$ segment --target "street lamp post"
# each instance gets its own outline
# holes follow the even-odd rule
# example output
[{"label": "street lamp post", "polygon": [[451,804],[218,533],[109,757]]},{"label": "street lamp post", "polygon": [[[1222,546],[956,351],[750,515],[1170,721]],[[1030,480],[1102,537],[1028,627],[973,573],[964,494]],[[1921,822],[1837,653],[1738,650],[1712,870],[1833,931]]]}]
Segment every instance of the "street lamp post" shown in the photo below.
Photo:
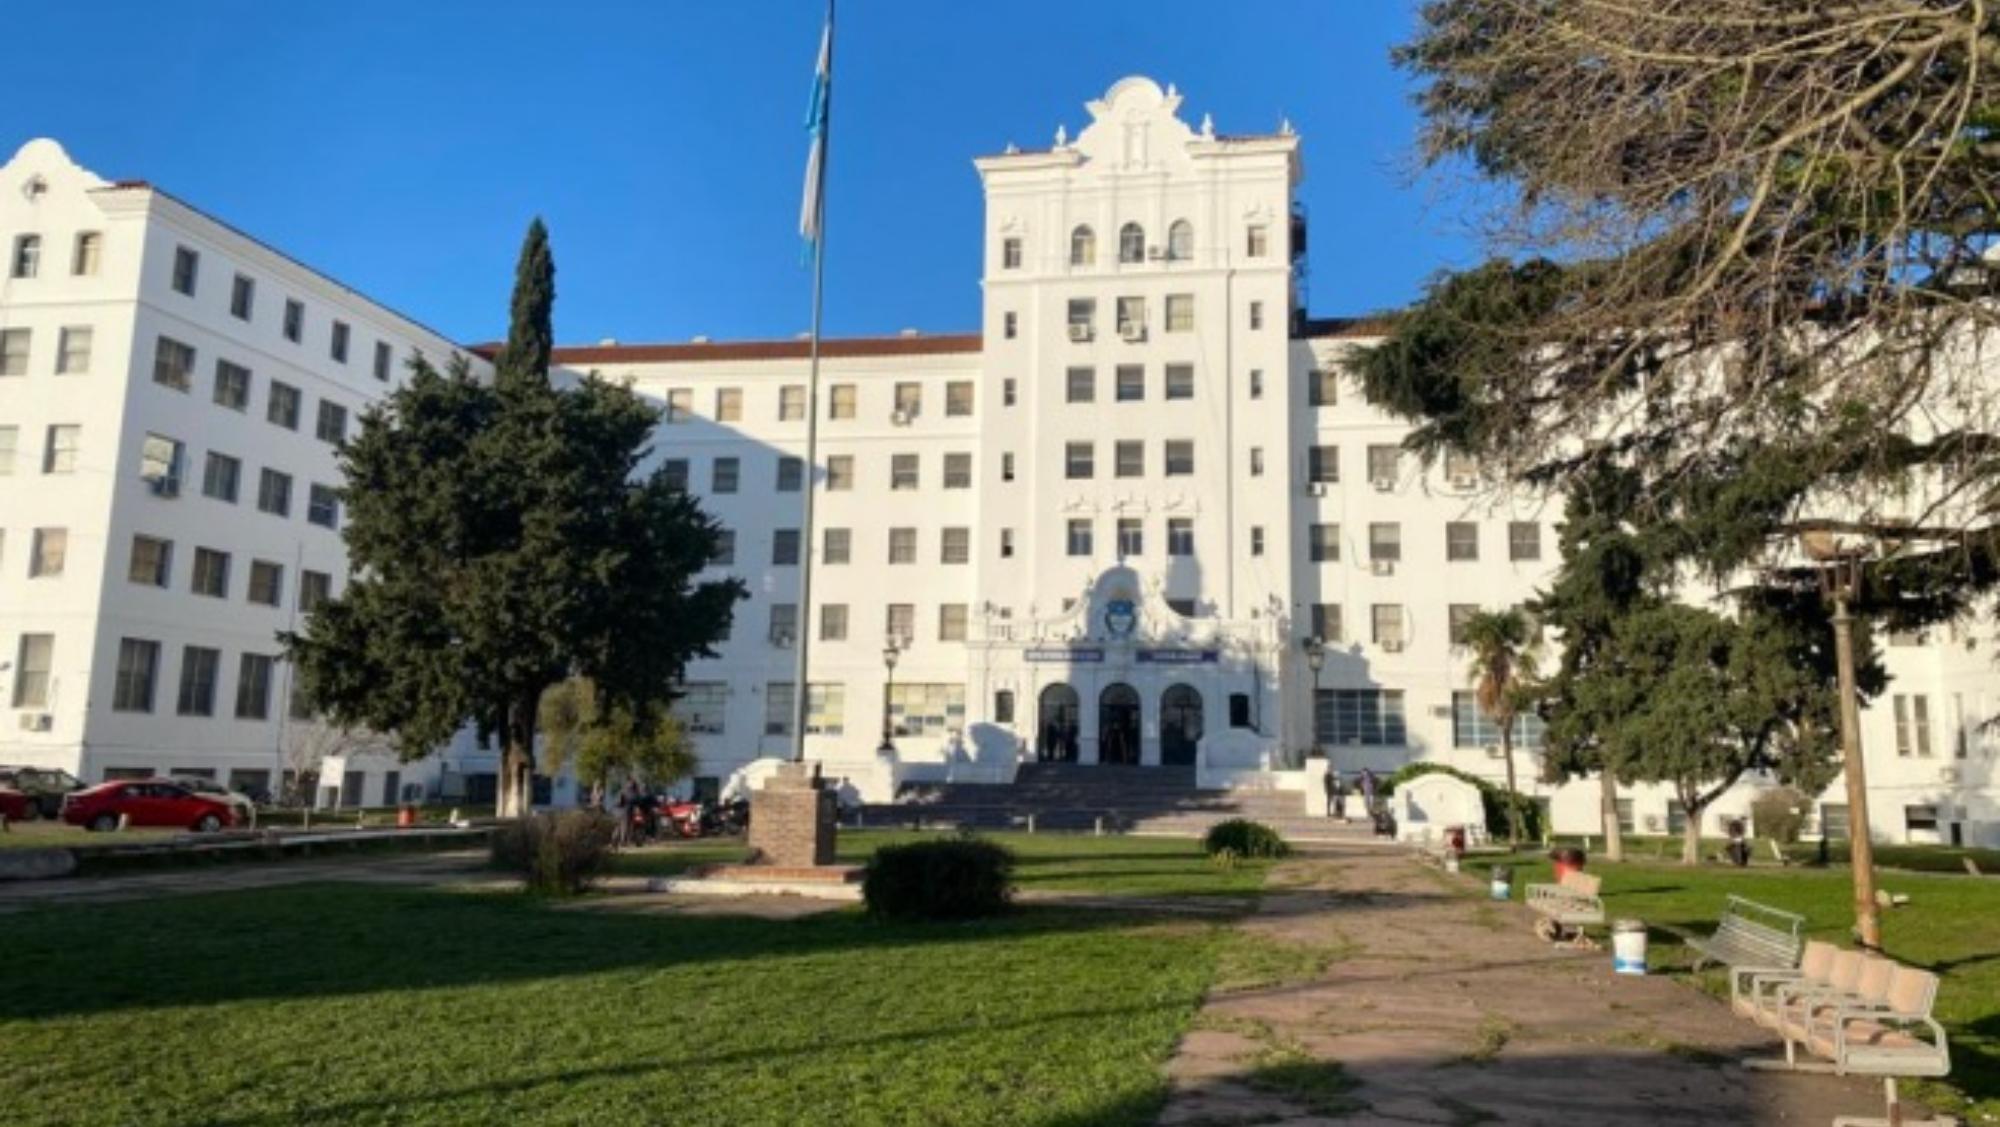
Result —
[{"label": "street lamp post", "polygon": [[1861,745],[1858,696],[1853,648],[1851,602],[1860,595],[1863,561],[1860,551],[1838,549],[1827,536],[1808,533],[1801,537],[1803,550],[1817,565],[1823,595],[1832,603],[1837,664],[1842,761],[1848,800],[1848,832],[1856,930],[1862,947],[1879,950],[1881,942],[1879,912],[1876,897],[1865,766]]},{"label": "street lamp post", "polygon": [[1306,662],[1313,675],[1313,694],[1311,700],[1310,722],[1312,737],[1312,746],[1315,753],[1320,750],[1319,732],[1317,724],[1321,674],[1325,658],[1324,643],[1317,637],[1307,637],[1303,643]]},{"label": "street lamp post", "polygon": [[896,750],[893,740],[893,729],[891,715],[891,702],[893,686],[893,675],[900,651],[898,640],[892,636],[882,650],[886,673],[882,718],[882,742],[878,749],[880,754],[893,754]]}]

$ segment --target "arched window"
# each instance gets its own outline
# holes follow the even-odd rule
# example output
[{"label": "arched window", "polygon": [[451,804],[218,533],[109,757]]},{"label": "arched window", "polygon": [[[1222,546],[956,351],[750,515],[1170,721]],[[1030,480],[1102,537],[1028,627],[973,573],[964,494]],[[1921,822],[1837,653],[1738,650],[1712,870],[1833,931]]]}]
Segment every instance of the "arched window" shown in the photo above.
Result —
[{"label": "arched window", "polygon": [[1095,254],[1095,241],[1093,229],[1087,225],[1080,225],[1072,231],[1070,247],[1070,265],[1075,266],[1089,266],[1094,264]]},{"label": "arched window", "polygon": [[1120,229],[1119,240],[1119,263],[1139,263],[1145,260],[1145,240],[1143,228],[1136,223],[1127,223]]},{"label": "arched window", "polygon": [[1191,224],[1185,220],[1177,220],[1170,227],[1168,240],[1167,257],[1171,260],[1187,260],[1192,258],[1193,250],[1193,232]]}]

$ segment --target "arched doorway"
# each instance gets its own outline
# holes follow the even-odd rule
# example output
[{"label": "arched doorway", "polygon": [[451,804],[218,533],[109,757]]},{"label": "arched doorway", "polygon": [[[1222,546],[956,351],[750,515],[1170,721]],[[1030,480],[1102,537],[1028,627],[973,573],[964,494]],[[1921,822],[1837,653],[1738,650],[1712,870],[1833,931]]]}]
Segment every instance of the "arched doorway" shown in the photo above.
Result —
[{"label": "arched doorway", "polygon": [[1039,697],[1037,739],[1037,759],[1043,762],[1074,762],[1077,758],[1080,711],[1080,699],[1075,689],[1063,682],[1044,687]]},{"label": "arched doorway", "polygon": [[1197,690],[1187,684],[1175,684],[1163,692],[1160,709],[1161,762],[1166,765],[1194,765],[1196,756],[1196,748],[1202,736],[1204,723],[1202,698]]},{"label": "arched doorway", "polygon": [[1115,683],[1102,690],[1099,703],[1099,739],[1098,762],[1105,764],[1137,765],[1140,760],[1140,697],[1134,688],[1122,683]]}]

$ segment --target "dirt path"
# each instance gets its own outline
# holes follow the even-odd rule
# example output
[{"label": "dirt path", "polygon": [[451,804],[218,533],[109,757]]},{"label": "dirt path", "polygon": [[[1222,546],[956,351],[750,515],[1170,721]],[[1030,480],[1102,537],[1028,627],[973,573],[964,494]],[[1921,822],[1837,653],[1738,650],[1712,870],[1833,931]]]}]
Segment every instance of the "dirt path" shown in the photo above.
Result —
[{"label": "dirt path", "polygon": [[1169,1067],[1173,1090],[1161,1127],[1243,1124],[1561,1124],[1565,1126],[1824,1123],[1841,1114],[1880,1114],[1880,1097],[1872,1083],[1817,1076],[1749,1072],[1732,1064],[1745,1056],[1771,1056],[1778,1048],[1712,998],[1668,977],[1615,977],[1607,953],[1558,951],[1533,938],[1526,908],[1487,901],[1472,882],[1427,869],[1403,854],[1347,849],[1289,861],[1273,872],[1274,891],[1242,928],[1273,941],[1338,946],[1343,954],[1312,982],[1212,996]]}]

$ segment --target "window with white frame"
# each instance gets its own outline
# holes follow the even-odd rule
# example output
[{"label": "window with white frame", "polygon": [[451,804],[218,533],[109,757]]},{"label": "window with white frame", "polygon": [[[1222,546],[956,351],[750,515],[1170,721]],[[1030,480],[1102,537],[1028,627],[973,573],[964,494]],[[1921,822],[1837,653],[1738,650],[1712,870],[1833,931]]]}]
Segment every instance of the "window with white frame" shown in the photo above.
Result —
[{"label": "window with white frame", "polygon": [[793,528],[782,528],[773,530],[771,564],[775,567],[798,566],[800,551],[800,530]]},{"label": "window with white frame", "polygon": [[1308,448],[1307,471],[1308,482],[1328,485],[1340,481],[1339,468],[1338,447],[1330,445],[1316,445]]},{"label": "window with white frame", "polygon": [[332,597],[332,576],[328,573],[306,569],[301,571],[298,598],[298,609],[301,614],[309,614]]},{"label": "window with white frame", "polygon": [[238,499],[241,471],[241,462],[238,458],[214,451],[206,453],[202,491],[204,496],[235,505]]},{"label": "window with white frame", "polygon": [[11,706],[16,709],[38,709],[47,707],[53,666],[54,635],[47,633],[23,633],[18,644]]},{"label": "window with white frame", "polygon": [[1022,250],[1022,242],[1019,238],[1011,237],[1003,240],[1001,250],[1001,261],[1002,269],[1010,270],[1019,269],[1022,264],[1023,255]]},{"label": "window with white frame", "polygon": [[1400,746],[1408,743],[1403,691],[1374,689],[1334,689],[1318,691],[1315,703],[1315,743],[1329,745]]},{"label": "window with white frame", "polygon": [[828,603],[821,606],[819,637],[820,641],[844,641],[848,638],[849,606],[841,603]]},{"label": "window with white frame", "polygon": [[688,682],[681,686],[679,695],[672,704],[672,711],[680,719],[683,729],[690,734],[716,735],[725,733],[729,685],[725,682]]},{"label": "window with white frame", "polygon": [[1397,481],[1400,473],[1401,448],[1395,445],[1375,444],[1367,447],[1367,465],[1369,478],[1372,483],[1383,484],[1392,484]]},{"label": "window with white frame", "polygon": [[1339,642],[1344,639],[1344,629],[1341,606],[1335,603],[1317,603],[1310,606],[1310,622],[1311,636],[1325,643]]},{"label": "window with white frame", "polygon": [[1454,521],[1446,523],[1446,558],[1452,562],[1469,562],[1479,560],[1477,522]]},{"label": "window with white frame", "polygon": [[302,394],[299,389],[283,382],[273,380],[268,383],[267,396],[267,420],[273,424],[292,431],[298,430],[302,404]]},{"label": "window with white frame", "polygon": [[19,427],[14,425],[0,425],[0,476],[10,476],[14,474],[19,442]]},{"label": "window with white frame", "polygon": [[891,467],[891,491],[905,491],[919,489],[919,455],[912,453],[892,454]]},{"label": "window with white frame", "polygon": [[128,581],[135,584],[166,589],[170,584],[172,541],[144,535],[134,535],[132,542],[128,565]]},{"label": "window with white frame", "polygon": [[176,246],[171,272],[170,283],[173,290],[184,295],[193,296],[196,290],[199,261],[199,254],[187,246]]},{"label": "window with white frame", "polygon": [[772,645],[781,648],[789,648],[798,637],[798,606],[794,603],[772,603],[769,610],[767,638]]},{"label": "window with white frame", "polygon": [[889,529],[888,550],[888,563],[893,565],[900,564],[915,564],[917,557],[917,529],[910,527],[901,527]]},{"label": "window with white frame", "polygon": [[965,603],[947,603],[939,605],[939,627],[938,640],[945,642],[964,642],[967,636],[968,608]]},{"label": "window with white frame", "polygon": [[948,565],[969,564],[970,554],[970,527],[956,526],[943,528],[940,535],[940,563]]},{"label": "window with white frame", "polygon": [[1192,518],[1177,517],[1167,519],[1166,545],[1168,557],[1192,557],[1195,553],[1194,523]]},{"label": "window with white frame", "polygon": [[1183,261],[1192,259],[1194,251],[1194,235],[1192,226],[1187,220],[1176,220],[1169,227],[1167,254],[1168,260]]},{"label": "window with white frame", "polygon": [[1927,694],[1893,694],[1892,708],[1896,732],[1897,754],[1901,757],[1914,757],[1929,758],[1932,754],[1928,698]]},{"label": "window with white frame", "polygon": [[1092,522],[1086,518],[1073,518],[1066,521],[1066,543],[1067,555],[1071,557],[1089,557],[1092,553]]},{"label": "window with white frame", "polygon": [[283,581],[283,566],[271,561],[253,560],[249,572],[246,599],[252,603],[276,607],[282,603]]},{"label": "window with white frame", "polygon": [[1177,440],[1171,439],[1164,442],[1164,474],[1169,477],[1180,476],[1192,476],[1195,471],[1194,441],[1185,439]]},{"label": "window with white frame", "polygon": [[786,681],[775,681],[766,683],[765,696],[764,734],[768,736],[787,736],[791,734],[794,720],[795,701],[794,682]]},{"label": "window with white frame", "polygon": [[844,528],[827,528],[823,530],[822,563],[833,565],[844,565],[851,562],[851,548],[852,536],[851,529]]},{"label": "window with white frame", "polygon": [[944,454],[942,479],[943,489],[970,489],[972,482],[972,457],[970,453],[957,452]]},{"label": "window with white frame", "polygon": [[853,384],[833,384],[829,390],[829,418],[835,420],[850,420],[856,418],[857,408],[857,387]]},{"label": "window with white frame", "polygon": [[55,372],[59,375],[87,373],[90,369],[94,335],[94,330],[88,326],[68,326],[60,329],[58,336],[59,347]]},{"label": "window with white frame", "polygon": [[1317,563],[1324,562],[1337,562],[1341,559],[1340,542],[1340,524],[1327,522],[1309,524],[1308,533],[1309,561]]},{"label": "window with white frame", "polygon": [[1136,264],[1145,262],[1146,250],[1145,237],[1143,228],[1135,222],[1129,222],[1121,226],[1119,233],[1119,263],[1124,264]]},{"label": "window with white frame", "polygon": [[212,648],[189,645],[184,647],[177,695],[176,715],[208,717],[213,715],[222,651]]},{"label": "window with white frame", "polygon": [[316,423],[316,437],[321,441],[337,445],[345,441],[348,414],[345,406],[323,399],[319,402]]},{"label": "window with white frame", "polygon": [[1401,557],[1400,524],[1393,522],[1376,522],[1369,525],[1370,559],[1374,561],[1398,561]]},{"label": "window with white frame", "polygon": [[1086,442],[1070,442],[1065,444],[1065,478],[1075,480],[1091,479],[1094,475],[1094,443]]},{"label": "window with white frame", "polygon": [[1509,556],[1512,561],[1539,561],[1542,556],[1540,523],[1531,521],[1515,521],[1508,524]]},{"label": "window with white frame", "polygon": [[1256,477],[1264,475],[1265,466],[1264,449],[1260,446],[1254,446],[1249,449],[1249,470],[1250,476]]},{"label": "window with white frame", "polygon": [[999,555],[1003,558],[1012,558],[1014,554],[1014,534],[1012,528],[1002,528],[999,532]]},{"label": "window with white frame", "polygon": [[855,464],[853,455],[831,455],[827,458],[825,487],[827,491],[851,491],[855,486]]},{"label": "window with white frame", "polygon": [[900,647],[906,647],[915,636],[915,605],[907,603],[894,603],[886,605],[884,638]]},{"label": "window with white frame", "polygon": [[154,694],[160,646],[156,640],[121,638],[111,704],[113,711],[149,713],[153,710]]},{"label": "window with white frame", "polygon": [[1095,238],[1093,229],[1087,225],[1080,225],[1072,230],[1070,240],[1069,261],[1071,266],[1092,266],[1095,261]]},{"label": "window with white frame", "polygon": [[29,369],[31,338],[31,330],[24,328],[0,328],[0,377],[10,377],[25,376]]},{"label": "window with white frame", "polygon": [[303,336],[305,310],[303,302],[296,299],[286,299],[282,321],[282,333],[287,340],[293,343],[301,343]]},{"label": "window with white frame", "polygon": [[1143,539],[1143,522],[1141,518],[1121,517],[1117,519],[1115,528],[1117,553],[1120,559],[1124,559],[1142,556],[1144,552]]},{"label": "window with white frame", "polygon": [[1336,406],[1338,395],[1338,376],[1336,370],[1329,368],[1317,369],[1307,372],[1307,406],[1316,408]]},{"label": "window with white frame", "polygon": [[1190,332],[1194,330],[1195,324],[1194,294],[1168,294],[1165,299],[1165,308],[1164,331],[1171,333]]},{"label": "window with white frame", "polygon": [[1094,401],[1094,369],[1089,367],[1071,367],[1066,370],[1065,380],[1066,403],[1090,403]]},{"label": "window with white frame", "polygon": [[725,567],[734,565],[736,557],[736,532],[732,529],[723,528],[716,530],[713,550],[708,563],[712,566]]},{"label": "window with white frame", "polygon": [[778,417],[780,421],[800,421],[805,419],[807,411],[806,388],[802,385],[787,385],[780,388]]},{"label": "window with white frame", "polygon": [[888,695],[891,724],[896,735],[914,737],[938,737],[950,730],[962,729],[965,721],[964,684],[930,683],[897,683],[890,686]]},{"label": "window with white frame", "polygon": [[70,474],[76,471],[80,450],[80,424],[54,424],[47,427],[42,468],[43,474]]},{"label": "window with white frame", "polygon": [[374,348],[374,354],[372,370],[375,379],[381,382],[388,382],[390,378],[393,359],[391,344],[385,341],[376,341]]},{"label": "window with white frame", "polygon": [[1448,605],[1448,643],[1454,647],[1464,647],[1467,643],[1467,628],[1472,617],[1478,612],[1479,608],[1476,604],[1463,604],[1455,603]]},{"label": "window with white frame", "polygon": [[231,557],[228,553],[204,547],[197,547],[194,557],[190,590],[194,594],[216,598],[227,598]]},{"label": "window with white frame", "polygon": [[1195,393],[1195,381],[1193,364],[1165,364],[1164,373],[1164,399],[1169,400],[1188,400],[1193,398]]},{"label": "window with white frame", "polygon": [[808,683],[806,710],[806,734],[811,735],[839,736],[844,734],[845,685],[841,683],[816,683]]},{"label": "window with white frame", "polygon": [[1260,368],[1249,369],[1248,378],[1248,397],[1254,400],[1263,398],[1264,389],[1264,371]]},{"label": "window with white frame", "polygon": [[666,405],[665,422],[669,424],[678,424],[688,422],[693,416],[693,389],[687,388],[668,389],[666,397]]},{"label": "window with white frame", "polygon": [[1090,340],[1094,335],[1095,299],[1069,299],[1067,303],[1067,323],[1070,337],[1074,340]]},{"label": "window with white frame", "polygon": [[974,398],[974,384],[970,381],[948,381],[945,386],[945,413],[947,417],[968,417],[973,414]]},{"label": "window with white frame", "polygon": [[[1500,742],[1500,726],[1479,707],[1476,694],[1470,691],[1458,690],[1452,693],[1453,746],[1460,748],[1478,748],[1497,747]],[[1530,711],[1524,711],[1516,716],[1513,724],[1512,745],[1516,750],[1539,750],[1545,743],[1545,725],[1539,716]]]},{"label": "window with white frame", "polygon": [[742,390],[737,388],[718,388],[715,392],[714,420],[718,422],[739,422],[742,414]]},{"label": "window with white frame", "polygon": [[892,389],[892,411],[906,419],[915,419],[921,414],[922,402],[922,386],[920,382],[897,382]]},{"label": "window with white frame", "polygon": [[338,363],[344,364],[348,361],[351,330],[347,323],[336,320],[332,322],[329,343],[329,354],[331,359]]},{"label": "window with white frame", "polygon": [[1123,296],[1116,299],[1116,320],[1118,332],[1122,338],[1130,338],[1143,334],[1146,324],[1146,300],[1140,296]]},{"label": "window with white frame", "polygon": [[1122,364],[1115,368],[1115,400],[1119,402],[1129,402],[1144,401],[1144,365]]},{"label": "window with white frame", "polygon": [[802,490],[804,468],[802,459],[795,456],[780,456],[777,460],[775,486],[776,492],[798,492]]},{"label": "window with white frame", "polygon": [[191,379],[196,357],[195,349],[187,344],[162,335],[157,338],[156,343],[153,377],[155,383],[181,391],[188,391],[191,386]]},{"label": "window with white frame", "polygon": [[1402,646],[1405,642],[1405,623],[1403,609],[1400,604],[1375,604],[1371,607],[1372,623],[1372,638],[1375,644],[1386,646]]},{"label": "window with white frame", "polygon": [[233,276],[229,306],[229,310],[232,316],[240,320],[249,321],[253,316],[255,284],[253,279],[238,272]]},{"label": "window with white frame", "polygon": [[225,359],[217,359],[214,377],[213,401],[218,405],[237,411],[246,411],[249,403],[251,394],[252,372],[247,368]]},{"label": "window with white frame", "polygon": [[1250,526],[1250,555],[1255,556],[1263,556],[1265,549],[1265,542],[1264,527],[1260,525]]},{"label": "window with white frame", "polygon": [[685,458],[668,458],[662,460],[660,472],[663,483],[673,489],[686,493],[690,485],[690,461]]},{"label": "window with white frame", "polygon": [[280,517],[289,517],[293,481],[289,474],[266,467],[260,473],[257,507],[260,511]]},{"label": "window with white frame", "polygon": [[1265,258],[1268,254],[1268,228],[1262,224],[1252,224],[1246,228],[1246,258]]},{"label": "window with white frame", "polygon": [[733,494],[738,491],[740,480],[740,459],[733,456],[715,458],[712,463],[710,493],[715,494]]},{"label": "window with white frame", "polygon": [[86,231],[77,233],[74,243],[72,261],[72,274],[78,276],[91,276],[98,273],[101,259],[102,239],[101,233],[93,231]]},{"label": "window with white frame", "polygon": [[43,527],[34,529],[31,538],[28,574],[30,578],[49,578],[60,577],[66,569],[67,529],[59,527]]},{"label": "window with white frame", "polygon": [[1264,303],[1260,301],[1251,301],[1248,305],[1248,329],[1253,330],[1261,330],[1264,326]]},{"label": "window with white frame", "polygon": [[1114,445],[1114,476],[1118,478],[1136,478],[1144,475],[1144,443],[1140,440],[1118,440]]}]

